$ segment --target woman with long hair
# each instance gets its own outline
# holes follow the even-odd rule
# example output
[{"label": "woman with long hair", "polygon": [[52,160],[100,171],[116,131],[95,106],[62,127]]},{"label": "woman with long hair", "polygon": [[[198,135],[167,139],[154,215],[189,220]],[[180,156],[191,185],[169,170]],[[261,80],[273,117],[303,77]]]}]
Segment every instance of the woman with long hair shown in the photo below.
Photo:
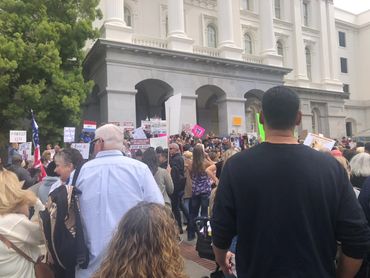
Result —
[{"label": "woman with long hair", "polygon": [[201,217],[208,217],[208,212],[209,198],[211,190],[211,186],[212,182],[205,169],[212,163],[207,159],[204,151],[204,147],[200,144],[199,144],[194,147],[193,152],[193,158],[191,167],[192,189],[192,195],[190,203],[190,213],[188,229],[188,240],[190,241],[195,238],[195,219],[198,215],[200,208],[201,210]]},{"label": "woman with long hair", "polygon": [[[22,186],[17,177],[13,172],[5,170],[0,170],[0,234],[29,256],[36,261],[41,254],[39,246],[43,241],[42,234],[39,225],[29,220],[29,208],[39,203],[34,193],[28,190],[22,190]],[[4,242],[0,241],[0,277],[27,277],[31,278],[35,277],[34,264],[7,246]]]},{"label": "woman with long hair", "polygon": [[171,206],[171,201],[169,197],[173,192],[174,191],[174,187],[172,179],[170,173],[165,169],[159,167],[158,164],[158,160],[157,155],[153,148],[149,148],[143,153],[142,162],[144,163],[148,166],[163,196],[166,206],[167,204],[170,208]]},{"label": "woman with long hair", "polygon": [[180,250],[178,242],[178,233],[177,226],[171,214],[171,211],[165,206],[153,203],[141,202],[136,206],[129,210],[120,222],[117,231],[113,237],[107,250],[107,254],[99,269],[93,276],[93,278],[109,278],[113,277],[118,278],[180,278],[187,277],[184,273],[184,263],[180,254]]}]

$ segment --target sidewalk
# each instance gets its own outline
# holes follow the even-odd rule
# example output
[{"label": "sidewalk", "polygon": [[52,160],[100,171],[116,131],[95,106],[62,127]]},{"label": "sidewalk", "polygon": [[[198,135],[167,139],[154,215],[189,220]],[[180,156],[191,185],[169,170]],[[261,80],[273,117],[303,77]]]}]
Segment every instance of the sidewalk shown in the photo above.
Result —
[{"label": "sidewalk", "polygon": [[209,260],[203,259],[199,257],[197,252],[195,249],[196,239],[190,242],[186,240],[186,234],[180,236],[185,240],[180,244],[180,252],[184,259],[185,263],[185,271],[187,275],[191,278],[196,278],[209,277],[210,273],[214,271],[216,267],[215,262]]}]

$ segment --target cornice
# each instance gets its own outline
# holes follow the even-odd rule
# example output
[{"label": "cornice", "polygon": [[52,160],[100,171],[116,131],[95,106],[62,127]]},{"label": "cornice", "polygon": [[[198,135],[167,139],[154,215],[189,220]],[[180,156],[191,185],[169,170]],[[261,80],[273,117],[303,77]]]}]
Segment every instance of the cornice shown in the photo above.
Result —
[{"label": "cornice", "polygon": [[190,5],[207,9],[212,10],[214,10],[217,6],[217,0],[185,0],[185,4],[186,4]]}]

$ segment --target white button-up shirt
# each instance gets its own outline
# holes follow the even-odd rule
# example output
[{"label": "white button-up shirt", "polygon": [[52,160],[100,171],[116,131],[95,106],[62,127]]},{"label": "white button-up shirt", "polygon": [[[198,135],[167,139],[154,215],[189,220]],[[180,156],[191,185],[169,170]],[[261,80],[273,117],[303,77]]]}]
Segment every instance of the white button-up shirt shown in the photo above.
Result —
[{"label": "white button-up shirt", "polygon": [[164,204],[163,197],[147,165],[139,161],[123,156],[121,152],[116,150],[102,151],[97,154],[96,158],[86,163],[82,168],[76,183],[77,188],[81,190],[82,194],[80,198],[81,214],[81,219],[83,224],[85,240],[90,254],[90,262],[87,270],[76,268],[76,278],[84,278],[91,277],[99,267],[106,253],[106,248],[112,237],[119,222],[126,212],[137,204],[142,201],[153,202]]}]

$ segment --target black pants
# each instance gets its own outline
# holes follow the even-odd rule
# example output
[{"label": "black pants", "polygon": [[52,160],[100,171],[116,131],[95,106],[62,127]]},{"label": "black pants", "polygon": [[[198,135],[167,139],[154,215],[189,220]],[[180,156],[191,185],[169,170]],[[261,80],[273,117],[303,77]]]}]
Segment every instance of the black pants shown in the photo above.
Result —
[{"label": "black pants", "polygon": [[190,219],[188,227],[188,233],[189,237],[194,237],[195,235],[195,219],[198,215],[199,213],[199,209],[201,209],[201,216],[204,217],[208,217],[209,196],[209,194],[201,194],[199,195],[193,195],[190,202]]},{"label": "black pants", "polygon": [[189,216],[187,210],[184,205],[182,201],[182,197],[184,193],[185,192],[182,191],[178,192],[174,192],[170,197],[171,201],[172,211],[176,221],[178,224],[179,230],[182,231],[182,223],[180,211],[180,208],[183,213],[189,224]]}]

